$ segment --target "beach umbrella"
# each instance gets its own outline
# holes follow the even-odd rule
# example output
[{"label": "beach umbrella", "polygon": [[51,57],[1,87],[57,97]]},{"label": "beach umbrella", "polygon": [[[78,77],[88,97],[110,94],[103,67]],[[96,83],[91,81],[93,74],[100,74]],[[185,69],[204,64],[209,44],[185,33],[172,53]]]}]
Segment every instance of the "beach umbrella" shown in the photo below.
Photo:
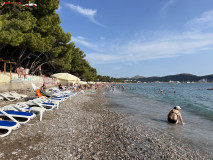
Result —
[{"label": "beach umbrella", "polygon": [[6,75],[2,74],[1,73],[0,79],[0,83],[6,83],[10,82],[10,77]]},{"label": "beach umbrella", "polygon": [[87,83],[91,84],[95,84],[95,82],[91,81]]},{"label": "beach umbrella", "polygon": [[76,83],[81,80],[80,79],[80,78],[77,77],[71,74],[67,73],[57,73],[50,76],[54,78],[55,78],[61,81],[62,80],[64,82],[69,82]]},{"label": "beach umbrella", "polygon": [[83,85],[88,83],[84,81],[79,81],[78,84],[83,84]]}]

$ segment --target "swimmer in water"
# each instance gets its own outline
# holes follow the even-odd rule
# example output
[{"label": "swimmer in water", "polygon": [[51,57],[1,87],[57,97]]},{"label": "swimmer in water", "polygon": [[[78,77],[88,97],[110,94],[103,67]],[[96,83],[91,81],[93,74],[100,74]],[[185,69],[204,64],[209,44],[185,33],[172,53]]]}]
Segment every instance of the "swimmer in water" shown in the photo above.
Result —
[{"label": "swimmer in water", "polygon": [[182,117],[180,112],[181,108],[180,106],[176,106],[169,112],[168,117],[168,122],[171,123],[178,124],[179,122],[178,117],[183,125],[184,124],[183,121]]}]

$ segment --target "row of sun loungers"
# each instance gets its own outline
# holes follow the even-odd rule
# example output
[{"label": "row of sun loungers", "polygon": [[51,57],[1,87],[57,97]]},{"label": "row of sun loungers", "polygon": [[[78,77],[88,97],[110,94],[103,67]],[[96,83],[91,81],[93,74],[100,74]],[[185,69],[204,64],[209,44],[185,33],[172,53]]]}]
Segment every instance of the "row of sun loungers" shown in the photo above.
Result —
[{"label": "row of sun loungers", "polygon": [[[50,98],[45,97],[41,97],[30,100],[26,102],[19,102],[15,104],[6,105],[0,109],[0,118],[4,120],[0,120],[0,137],[4,137],[8,135],[14,130],[18,129],[23,124],[25,124],[38,115],[40,116],[40,121],[42,121],[43,113],[47,111],[51,111],[56,108],[57,109],[59,109],[61,103],[66,100],[71,98],[71,97],[76,95],[76,93],[75,92],[67,91],[61,91],[56,88],[52,88],[51,90],[54,91],[54,95],[53,93]],[[9,101],[13,101],[14,97],[17,99],[26,98],[26,95],[22,95],[15,92],[7,92],[0,95],[5,99]],[[16,96],[12,96],[12,94],[14,95]]]}]

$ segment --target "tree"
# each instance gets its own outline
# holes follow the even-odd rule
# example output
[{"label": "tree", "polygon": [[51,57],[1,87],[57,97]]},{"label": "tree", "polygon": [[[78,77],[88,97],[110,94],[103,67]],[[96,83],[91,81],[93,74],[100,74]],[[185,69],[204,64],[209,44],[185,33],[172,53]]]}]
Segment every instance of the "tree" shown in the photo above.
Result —
[{"label": "tree", "polygon": [[[71,33],[65,33],[59,24],[60,24],[60,19],[59,15],[54,12],[58,8],[59,0],[37,0],[36,2],[38,5],[36,8],[24,7],[17,5],[9,5],[5,6],[3,10],[1,10],[0,21],[0,57],[7,59],[12,59],[16,61],[18,66],[23,66],[29,68],[33,71],[37,69],[39,65],[55,62],[56,66],[64,70],[69,70],[70,66],[72,47],[67,44],[71,38]],[[60,53],[58,48],[62,48]],[[32,3],[35,3],[33,0]]]},{"label": "tree", "polygon": [[[84,53],[80,48],[76,48],[73,42],[70,43],[71,37],[71,33],[65,33],[60,25],[61,21],[59,15],[55,11],[59,5],[59,0],[36,0],[37,7],[33,8],[29,7],[24,7],[20,5],[7,5],[3,7],[0,11],[0,58],[16,61],[17,66],[21,66],[25,68],[29,68],[32,73],[36,73],[40,65],[44,73],[48,75],[55,72],[69,72],[84,79],[89,81],[96,80],[97,76],[97,72],[95,68],[91,67],[89,63],[85,58],[86,55]],[[22,4],[26,3],[26,0],[21,0]],[[31,0],[31,3],[35,3],[35,0]]]}]

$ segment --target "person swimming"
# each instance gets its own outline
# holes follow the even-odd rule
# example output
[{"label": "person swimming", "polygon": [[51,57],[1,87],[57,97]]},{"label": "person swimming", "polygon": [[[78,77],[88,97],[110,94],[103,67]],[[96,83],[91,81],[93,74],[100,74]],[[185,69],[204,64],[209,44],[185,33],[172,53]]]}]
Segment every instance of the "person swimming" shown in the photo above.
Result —
[{"label": "person swimming", "polygon": [[180,106],[176,106],[169,112],[168,117],[168,122],[171,123],[178,124],[179,122],[178,117],[183,125],[184,124],[183,121],[182,117],[180,112],[181,108]]},{"label": "person swimming", "polygon": [[124,91],[124,86],[122,86],[122,91]]}]

